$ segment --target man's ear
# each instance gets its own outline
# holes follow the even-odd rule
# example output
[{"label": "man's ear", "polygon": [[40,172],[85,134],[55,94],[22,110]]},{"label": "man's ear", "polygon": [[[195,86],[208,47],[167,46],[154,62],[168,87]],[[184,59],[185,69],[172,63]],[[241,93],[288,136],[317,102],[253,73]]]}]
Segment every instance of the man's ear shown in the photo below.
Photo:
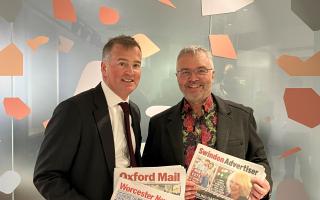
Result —
[{"label": "man's ear", "polygon": [[101,61],[101,70],[106,70],[106,65],[104,61]]},{"label": "man's ear", "polygon": [[101,72],[104,77],[107,73],[107,67],[106,63],[102,61],[101,64]]}]

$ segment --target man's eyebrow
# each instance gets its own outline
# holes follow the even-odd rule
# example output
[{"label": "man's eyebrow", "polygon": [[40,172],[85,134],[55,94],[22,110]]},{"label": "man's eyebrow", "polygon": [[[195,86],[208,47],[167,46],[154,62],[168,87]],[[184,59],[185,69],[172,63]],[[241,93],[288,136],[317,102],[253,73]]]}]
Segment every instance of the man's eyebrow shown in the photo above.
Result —
[{"label": "man's eyebrow", "polygon": [[[190,70],[190,68],[186,67],[182,67],[178,70]],[[194,69],[204,68],[208,68],[210,67],[202,66],[198,66]]]},{"label": "man's eyebrow", "polygon": [[[129,62],[129,60],[125,58],[118,58],[117,61],[124,61]],[[141,64],[141,61],[137,60],[136,60],[132,62],[137,63]]]},{"label": "man's eyebrow", "polygon": [[196,68],[208,68],[210,67],[204,66],[199,66]]},{"label": "man's eyebrow", "polygon": [[128,61],[128,59],[123,58],[119,58],[116,60],[121,61]]}]

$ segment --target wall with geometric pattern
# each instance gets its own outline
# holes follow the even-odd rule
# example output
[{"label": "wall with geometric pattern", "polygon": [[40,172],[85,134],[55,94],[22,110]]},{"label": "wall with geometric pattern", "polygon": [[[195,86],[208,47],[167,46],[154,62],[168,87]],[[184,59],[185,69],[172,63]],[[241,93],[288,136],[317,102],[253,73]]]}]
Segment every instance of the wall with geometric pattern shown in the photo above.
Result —
[{"label": "wall with geometric pattern", "polygon": [[139,87],[130,97],[139,105],[142,113],[142,122],[143,140],[146,140],[149,116],[158,109],[165,109],[154,106],[171,106],[176,104],[182,97],[177,84],[175,74],[175,62],[177,54],[182,47],[193,44],[204,46],[212,51],[216,73],[213,90],[216,95],[235,101],[253,108],[260,136],[264,142],[272,168],[273,184],[272,199],[281,200],[316,200],[320,198],[320,158],[318,154],[320,148],[320,16],[318,11],[320,4],[318,0],[240,0],[102,0],[1,0],[0,5],[0,171],[0,199],[32,200],[43,199],[33,186],[32,179],[35,160],[42,141],[46,123],[58,103],[87,88],[93,87],[100,81],[99,64],[103,45],[109,38],[121,34],[131,35],[137,38],[143,49],[143,63],[142,76]]}]

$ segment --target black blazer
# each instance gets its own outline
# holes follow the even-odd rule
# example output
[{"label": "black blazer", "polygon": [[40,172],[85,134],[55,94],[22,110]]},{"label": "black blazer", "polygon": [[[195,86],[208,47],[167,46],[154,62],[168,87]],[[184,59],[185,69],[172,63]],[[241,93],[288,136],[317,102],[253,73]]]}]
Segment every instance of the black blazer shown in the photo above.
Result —
[{"label": "black blazer", "polygon": [[[253,114],[253,110],[250,108],[230,101],[224,100],[214,95],[214,97],[217,103],[218,113],[218,120],[215,149],[223,152],[264,166],[267,174],[267,179],[272,187],[271,170],[266,155],[263,144],[256,132],[256,123]],[[182,125],[181,111],[183,103],[183,99],[181,102],[167,110],[154,116],[150,120],[149,125],[148,136],[142,158],[143,166],[155,166],[176,165],[178,164],[184,166],[184,157],[182,135]]]},{"label": "black blazer", "polygon": [[[114,143],[111,123],[105,96],[100,83],[96,88],[86,91],[67,100],[59,104],[55,110],[45,131],[45,137],[41,146],[35,167],[33,180],[36,187],[39,191],[46,199],[59,200],[105,200],[110,199],[113,189],[113,173],[115,166],[115,156]],[[130,106],[132,121],[132,126],[135,134],[136,146],[135,154],[138,164],[141,164],[140,148],[141,142],[140,119],[140,112],[136,104],[130,101]]]}]

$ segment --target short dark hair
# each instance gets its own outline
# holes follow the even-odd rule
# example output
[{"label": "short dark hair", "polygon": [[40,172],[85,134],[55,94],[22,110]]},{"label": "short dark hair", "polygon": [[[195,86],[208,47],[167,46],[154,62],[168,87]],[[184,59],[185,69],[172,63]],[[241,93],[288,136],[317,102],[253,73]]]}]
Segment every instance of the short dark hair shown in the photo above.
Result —
[{"label": "short dark hair", "polygon": [[103,60],[106,54],[110,53],[114,45],[119,44],[126,48],[131,48],[138,47],[141,52],[141,48],[137,41],[133,38],[134,37],[124,35],[120,35],[112,38],[104,45],[102,53],[102,60]]}]

